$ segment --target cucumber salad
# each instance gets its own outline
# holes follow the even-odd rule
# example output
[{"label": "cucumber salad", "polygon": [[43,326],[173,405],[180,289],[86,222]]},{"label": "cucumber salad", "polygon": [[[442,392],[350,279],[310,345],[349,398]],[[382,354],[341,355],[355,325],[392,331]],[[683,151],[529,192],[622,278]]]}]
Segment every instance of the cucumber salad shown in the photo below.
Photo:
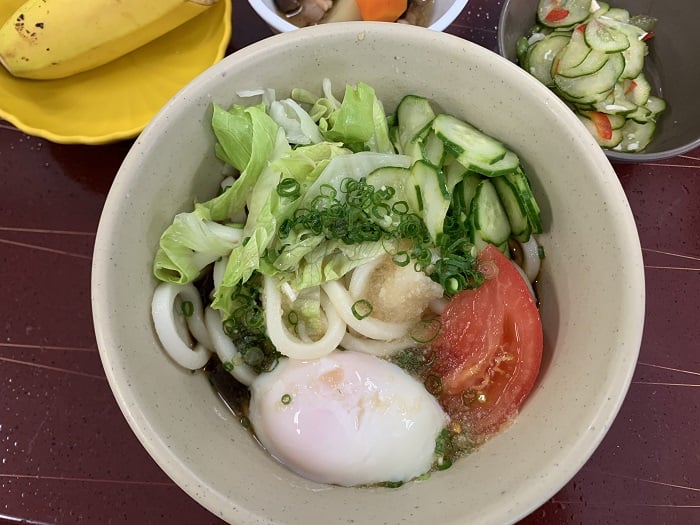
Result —
[{"label": "cucumber salad", "polygon": [[627,10],[594,0],[540,0],[537,7],[536,23],[517,43],[518,63],[568,104],[602,147],[632,154],[644,150],[653,138],[658,118],[666,108],[666,101],[652,94],[652,88],[644,73],[644,61],[649,52],[647,41],[653,37],[653,29],[657,19],[644,15],[631,15]]},{"label": "cucumber salad", "polygon": [[542,328],[533,287],[543,252],[534,237],[543,230],[538,205],[518,155],[465,120],[435,109],[433,102],[417,94],[406,94],[390,115],[370,85],[345,85],[343,97],[335,98],[329,79],[322,81],[320,97],[306,89],[293,89],[290,97],[279,99],[271,88],[237,93],[251,103],[224,108],[214,103],[212,121],[216,155],[225,164],[218,195],[179,214],[161,236],[152,271],[160,283],[153,296],[152,315],[156,332],[166,352],[181,366],[193,370],[214,364],[248,388],[249,400],[241,406],[242,419],[273,457],[308,480],[350,486],[385,483],[393,487],[445,468],[511,422],[535,382],[542,355]]}]

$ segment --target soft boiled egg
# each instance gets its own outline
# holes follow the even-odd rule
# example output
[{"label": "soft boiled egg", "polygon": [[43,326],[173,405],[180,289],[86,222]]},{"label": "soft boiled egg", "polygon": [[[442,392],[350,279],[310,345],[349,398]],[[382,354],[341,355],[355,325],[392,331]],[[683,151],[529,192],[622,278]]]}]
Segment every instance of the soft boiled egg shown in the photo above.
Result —
[{"label": "soft boiled egg", "polygon": [[258,439],[271,455],[292,470],[312,481],[348,486],[386,482],[403,482],[427,472],[432,466],[436,438],[449,420],[433,396],[426,391],[423,385],[398,366],[373,356],[357,352],[336,350],[324,357],[308,361],[283,359],[273,371],[261,375],[252,383],[249,418]]}]

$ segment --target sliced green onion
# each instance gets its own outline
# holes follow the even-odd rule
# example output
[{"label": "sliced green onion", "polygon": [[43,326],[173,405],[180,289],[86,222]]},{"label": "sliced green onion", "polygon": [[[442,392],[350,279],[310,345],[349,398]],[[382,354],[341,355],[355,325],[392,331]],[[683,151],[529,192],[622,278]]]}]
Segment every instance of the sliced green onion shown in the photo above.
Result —
[{"label": "sliced green onion", "polygon": [[473,389],[468,389],[463,392],[461,398],[463,405],[468,406],[472,405],[474,402],[485,403],[487,398],[485,394],[482,392],[477,391]]},{"label": "sliced green onion", "polygon": [[407,214],[410,208],[409,207],[408,203],[405,201],[398,201],[392,205],[392,211],[398,215],[403,215]]},{"label": "sliced green onion", "polygon": [[387,204],[381,203],[376,203],[372,208],[372,214],[378,219],[382,219],[390,215],[391,209]]},{"label": "sliced green onion", "polygon": [[290,198],[295,199],[299,197],[301,192],[301,187],[298,181],[292,178],[284,178],[277,186],[277,193],[282,197]]},{"label": "sliced green onion", "polygon": [[424,386],[429,393],[435,396],[438,396],[442,393],[443,389],[442,381],[440,377],[434,374],[432,374],[427,376],[424,382]]},{"label": "sliced green onion", "polygon": [[438,461],[436,466],[437,470],[441,470],[439,471],[445,470],[451,467],[452,466],[452,462],[453,461],[448,458],[441,458],[441,461]]},{"label": "sliced green onion", "polygon": [[434,340],[440,332],[442,325],[439,319],[435,318],[431,319],[422,320],[418,323],[410,330],[409,335],[416,342],[424,344]]},{"label": "sliced green onion", "polygon": [[410,261],[410,257],[408,253],[404,250],[397,253],[392,256],[392,260],[397,266],[404,267],[408,265]]},{"label": "sliced green onion", "polygon": [[232,335],[235,331],[237,326],[237,322],[232,318],[231,318],[224,320],[222,323],[222,329],[225,334],[230,337],[232,336]]},{"label": "sliced green onion", "polygon": [[265,321],[263,311],[259,308],[255,307],[248,310],[245,315],[245,321],[246,325],[250,328],[257,328],[262,327]]},{"label": "sliced green onion", "polygon": [[194,306],[192,302],[190,301],[183,301],[181,305],[181,313],[186,317],[190,317],[193,315],[194,311]]},{"label": "sliced green onion", "polygon": [[371,314],[373,307],[371,303],[364,299],[362,299],[355,302],[352,306],[351,310],[353,314],[356,319],[361,320],[365,318]]},{"label": "sliced green onion", "polygon": [[256,346],[247,348],[243,354],[243,358],[244,362],[250,366],[254,367],[260,365],[263,361],[265,357],[264,353],[261,348]]},{"label": "sliced green onion", "polygon": [[290,404],[292,399],[291,395],[287,394],[285,394],[281,396],[281,403],[285,405],[289,405]]},{"label": "sliced green onion", "polygon": [[235,366],[231,361],[223,361],[222,364],[223,369],[227,372],[229,372],[229,373],[233,371]]},{"label": "sliced green onion", "polygon": [[287,318],[288,323],[292,326],[296,326],[297,325],[299,321],[299,317],[297,312],[293,310],[288,313]]}]

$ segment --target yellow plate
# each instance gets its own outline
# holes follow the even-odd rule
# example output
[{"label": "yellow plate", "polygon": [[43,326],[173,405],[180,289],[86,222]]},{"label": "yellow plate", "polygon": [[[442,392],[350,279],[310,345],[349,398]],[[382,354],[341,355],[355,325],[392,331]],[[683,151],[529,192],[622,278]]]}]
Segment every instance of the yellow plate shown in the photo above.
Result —
[{"label": "yellow plate", "polygon": [[[55,80],[31,80],[15,78],[0,66],[0,116],[28,134],[38,136],[57,143],[101,144],[135,137],[168,100],[181,88],[196,76],[224,56],[231,34],[231,0],[220,0],[217,4],[181,26],[152,42],[110,63],[74,76]],[[4,0],[0,5],[0,21],[6,20],[25,0]]]}]

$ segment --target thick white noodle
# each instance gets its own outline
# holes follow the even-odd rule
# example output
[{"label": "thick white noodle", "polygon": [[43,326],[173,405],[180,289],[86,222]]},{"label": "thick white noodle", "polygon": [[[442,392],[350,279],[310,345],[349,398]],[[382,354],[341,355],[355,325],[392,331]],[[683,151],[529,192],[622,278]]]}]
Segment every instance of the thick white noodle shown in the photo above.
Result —
[{"label": "thick white noodle", "polygon": [[356,301],[345,287],[337,281],[330,281],[323,284],[322,288],[332,302],[334,307],[342,319],[353,329],[359,334],[369,338],[384,341],[398,339],[406,335],[411,325],[410,323],[395,323],[383,321],[371,316],[371,315],[361,319],[357,319],[352,312],[352,307]]},{"label": "thick white noodle", "polygon": [[391,341],[379,341],[362,337],[358,337],[350,333],[346,333],[340,345],[345,349],[364,353],[380,357],[387,357],[407,348],[416,346],[417,344],[411,337],[405,337]]},{"label": "thick white noodle", "polygon": [[524,282],[527,286],[534,300],[537,301],[537,298],[535,294],[534,289],[528,277],[523,269],[517,264],[515,262],[511,261],[513,265],[517,270],[521,276]]},{"label": "thick white noodle", "polygon": [[358,267],[353,270],[348,288],[349,292],[352,297],[362,297],[366,289],[372,274],[383,260],[380,256]]},{"label": "thick white noodle", "polygon": [[328,354],[337,348],[346,332],[346,324],[334,309],[326,295],[321,293],[321,306],[326,316],[327,324],[327,331],[319,340],[312,342],[303,342],[288,332],[283,320],[282,298],[279,288],[279,281],[266,275],[264,279],[263,304],[265,309],[266,327],[268,336],[279,352],[293,359],[315,359]]},{"label": "thick white noodle", "polygon": [[539,247],[535,238],[532,234],[526,243],[520,243],[523,256],[522,268],[528,279],[531,283],[534,282],[540,270],[540,266],[541,262],[539,254]]},{"label": "thick white noodle", "polygon": [[218,289],[223,279],[228,261],[228,257],[222,257],[214,263],[212,275],[213,281],[214,290]]},{"label": "thick white noodle", "polygon": [[[181,285],[169,283],[161,283],[155,290],[152,301],[152,316],[156,332],[166,352],[182,367],[193,370],[203,367],[207,362],[210,356],[211,341],[203,320],[203,313],[201,300],[197,291],[192,284]],[[183,338],[178,329],[178,321],[175,316],[175,304],[178,296],[182,296],[187,301],[192,302],[194,312],[187,320],[187,325],[194,338],[198,341],[193,348]]]},{"label": "thick white noodle", "polygon": [[246,386],[250,386],[257,376],[256,372],[249,366],[242,361],[242,356],[232,341],[224,332],[220,313],[208,306],[205,310],[205,323],[208,329],[213,343],[213,347],[222,363],[228,362],[234,365],[230,373],[233,377]]}]

